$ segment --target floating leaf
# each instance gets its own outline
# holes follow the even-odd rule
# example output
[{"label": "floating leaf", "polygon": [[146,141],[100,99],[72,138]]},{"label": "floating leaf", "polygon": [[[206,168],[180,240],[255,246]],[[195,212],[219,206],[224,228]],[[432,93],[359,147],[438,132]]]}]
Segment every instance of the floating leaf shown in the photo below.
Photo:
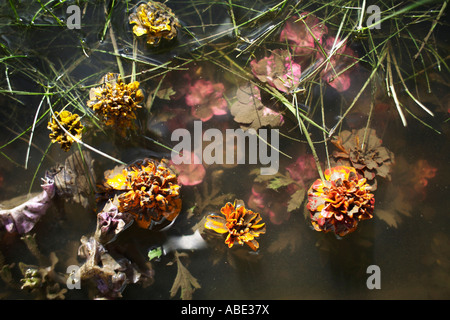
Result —
[{"label": "floating leaf", "polygon": [[163,253],[162,251],[162,247],[157,247],[150,250],[149,249],[148,256],[149,260],[151,261],[155,259],[157,260],[160,259]]}]

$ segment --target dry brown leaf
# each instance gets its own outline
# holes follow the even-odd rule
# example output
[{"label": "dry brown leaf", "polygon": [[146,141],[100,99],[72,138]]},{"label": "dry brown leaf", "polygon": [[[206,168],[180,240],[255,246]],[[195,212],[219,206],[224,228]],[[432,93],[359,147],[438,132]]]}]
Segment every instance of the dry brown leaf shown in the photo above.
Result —
[{"label": "dry brown leaf", "polygon": [[175,252],[175,257],[177,264],[177,274],[171,289],[170,292],[170,296],[173,298],[181,288],[181,292],[180,296],[182,300],[192,300],[193,293],[196,289],[200,289],[201,287],[198,281],[180,261],[180,257],[186,256],[188,254]]}]

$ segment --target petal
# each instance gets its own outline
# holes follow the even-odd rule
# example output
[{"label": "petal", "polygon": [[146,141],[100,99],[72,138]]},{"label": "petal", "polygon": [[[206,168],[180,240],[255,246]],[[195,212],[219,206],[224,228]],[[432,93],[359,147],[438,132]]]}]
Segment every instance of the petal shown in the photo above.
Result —
[{"label": "petal", "polygon": [[220,216],[213,215],[209,215],[205,223],[205,228],[209,229],[221,234],[225,233],[229,231],[227,227],[226,226],[226,222],[224,218]]}]

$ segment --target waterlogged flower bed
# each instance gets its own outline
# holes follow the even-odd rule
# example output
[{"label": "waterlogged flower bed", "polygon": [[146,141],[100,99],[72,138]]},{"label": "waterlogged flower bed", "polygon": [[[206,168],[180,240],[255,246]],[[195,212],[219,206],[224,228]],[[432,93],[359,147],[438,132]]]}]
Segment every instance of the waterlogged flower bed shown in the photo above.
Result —
[{"label": "waterlogged flower bed", "polygon": [[[283,1],[211,3],[179,1],[99,4],[95,2],[49,4],[26,9],[10,6],[1,31],[2,68],[6,77],[0,88],[5,107],[3,129],[1,153],[6,161],[0,167],[0,186],[4,200],[0,211],[2,296],[25,299],[276,299],[329,298],[444,298],[450,296],[450,283],[442,275],[449,271],[445,231],[449,221],[443,210],[446,165],[442,150],[448,147],[448,99],[437,98],[447,89],[448,70],[436,66],[447,61],[444,48],[435,43],[425,46],[416,53],[424,65],[411,67],[410,51],[420,42],[396,43],[403,33],[395,19],[402,19],[410,37],[417,33],[413,26],[427,23],[428,13],[438,22],[445,5],[405,3],[401,9],[386,3],[379,3],[387,17],[378,29],[363,25],[365,8],[353,9],[342,3]],[[374,275],[374,286],[367,285],[368,270],[381,270],[383,282],[380,291],[379,275]],[[399,15],[413,10],[423,10],[422,20]],[[415,285],[406,280],[420,274]],[[413,264],[414,270],[403,271]]]}]

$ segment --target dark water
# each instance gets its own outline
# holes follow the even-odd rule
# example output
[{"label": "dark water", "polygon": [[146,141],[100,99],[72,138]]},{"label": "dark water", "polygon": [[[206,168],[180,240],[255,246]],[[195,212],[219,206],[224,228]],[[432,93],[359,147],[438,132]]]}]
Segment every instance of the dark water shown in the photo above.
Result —
[{"label": "dark water", "polygon": [[[416,50],[404,31],[392,45],[403,71],[419,76],[406,80],[436,116],[431,117],[410,101],[398,82],[398,93],[413,115],[406,113],[408,125],[403,126],[393,102],[384,91],[385,77],[381,71],[374,79],[377,95],[366,90],[338,130],[366,128],[371,101],[380,108],[372,114],[371,124],[386,147],[395,154],[396,163],[392,172],[392,180],[380,179],[376,195],[374,218],[360,223],[356,231],[338,240],[333,234],[314,231],[304,213],[306,202],[276,223],[262,212],[267,232],[258,239],[260,249],[256,255],[246,246],[227,249],[224,243],[212,243],[205,249],[190,252],[181,260],[202,287],[193,292],[193,299],[446,299],[450,296],[449,224],[448,175],[449,156],[448,123],[448,43],[445,37],[449,25],[439,24],[430,41],[437,50],[436,57],[427,52],[422,61],[411,62],[411,53]],[[105,29],[106,17],[102,3],[95,1],[81,2],[81,29],[68,29],[64,24],[67,18],[65,10],[72,2],[64,1],[44,9],[38,4],[15,3],[16,14],[9,3],[2,3],[0,36],[2,47],[1,74],[1,150],[0,174],[2,179],[0,200],[4,201],[33,192],[40,192],[39,182],[47,170],[78,150],[75,144],[67,154],[48,139],[49,103],[55,111],[66,107],[82,115],[87,130],[83,133],[83,142],[126,163],[146,157],[170,157],[170,151],[160,145],[172,147],[171,132],[178,126],[192,129],[194,118],[184,99],[150,99],[163,74],[175,89],[183,87],[182,75],[187,74],[225,84],[224,95],[232,99],[240,78],[233,69],[236,65],[248,71],[250,61],[280,46],[278,36],[289,10],[296,3],[286,1],[282,8],[268,12],[278,2],[268,1],[253,2],[233,1],[236,24],[241,25],[241,40],[236,40],[227,4],[222,2],[172,1],[166,2],[179,17],[183,28],[174,42],[150,50],[143,41],[137,43],[136,63],[133,67],[133,36],[127,17],[133,3],[106,4],[125,74],[137,73],[136,77],[145,93],[144,108],[138,112],[137,131],[126,138],[94,126],[85,103],[89,98],[89,90],[107,72],[119,72],[109,29]],[[260,165],[241,164],[232,166],[206,165],[206,174],[201,184],[183,187],[183,210],[170,230],[157,233],[132,226],[123,232],[116,241],[117,247],[132,246],[144,260],[150,246],[163,244],[167,237],[192,234],[194,226],[206,215],[220,210],[221,205],[211,203],[226,194],[222,205],[237,198],[249,202],[255,177],[250,173]],[[82,235],[92,235],[96,227],[96,205],[92,200],[88,208],[55,198],[52,205],[32,231],[41,254],[47,258],[53,251],[60,260],[54,269],[64,276],[68,265],[81,265],[84,261],[76,255]],[[371,71],[366,61],[360,61],[358,70],[351,72],[351,88],[341,93],[325,83],[308,86],[309,118],[321,124],[322,115],[318,102],[322,97],[327,128],[332,128],[360,90]],[[21,274],[17,263],[39,265],[38,261],[18,235],[1,231],[2,265],[16,264],[11,267],[13,287],[2,277],[0,297],[10,299],[35,299],[37,294],[20,289]],[[129,284],[122,293],[124,299],[179,299],[180,292],[171,298],[170,290],[177,273],[177,266],[172,253],[153,263],[154,281],[152,285]],[[297,126],[297,121],[287,110],[280,138],[280,172],[304,155],[311,156],[311,150]],[[313,3],[299,5],[293,12],[314,11],[317,17],[324,19],[330,34],[336,34],[343,11],[342,7]],[[327,154],[334,150],[330,142],[326,150],[321,130],[308,126],[323,168],[327,167]],[[204,128],[239,128],[229,111],[202,123]],[[118,164],[90,150],[95,162],[96,179],[99,183],[104,173]],[[84,299],[94,297],[95,289],[92,283],[82,283],[82,290],[68,290],[65,299]],[[283,190],[265,202],[265,207],[281,214],[286,211]],[[368,289],[368,266],[378,266],[381,274],[381,289]],[[426,186],[410,189],[420,177],[418,164],[435,169],[435,175],[426,179]],[[365,51],[364,40],[352,40],[348,45],[361,57]],[[432,23],[425,22],[410,31],[424,39]],[[306,189],[319,175],[313,166],[305,183]],[[378,32],[389,34],[388,20]],[[417,9],[438,11],[441,6],[431,6]],[[210,203],[197,201],[213,193]],[[178,115],[174,122],[167,121],[168,115]],[[272,27],[275,33],[261,38]],[[190,209],[203,205],[204,211]],[[384,212],[383,218],[377,215],[377,209]],[[48,99],[40,93],[50,91]],[[32,145],[28,147],[33,126]]]}]

